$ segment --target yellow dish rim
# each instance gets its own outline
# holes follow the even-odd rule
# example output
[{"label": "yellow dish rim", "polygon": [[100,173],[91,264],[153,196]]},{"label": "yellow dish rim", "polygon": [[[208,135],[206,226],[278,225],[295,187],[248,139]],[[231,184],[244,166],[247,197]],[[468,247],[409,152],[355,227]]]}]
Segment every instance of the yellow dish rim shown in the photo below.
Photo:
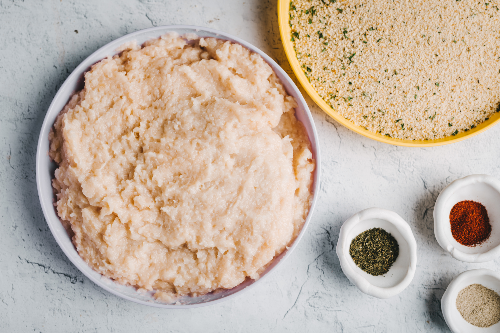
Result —
[{"label": "yellow dish rim", "polygon": [[291,33],[289,23],[289,14],[290,0],[278,0],[278,19],[281,39],[286,55],[295,75],[306,92],[321,109],[331,117],[344,126],[353,131],[366,137],[377,141],[394,145],[410,147],[430,147],[443,145],[458,142],[474,136],[485,131],[493,126],[500,121],[500,112],[493,113],[489,119],[466,132],[462,132],[456,135],[434,140],[407,140],[391,138],[368,130],[360,126],[356,125],[349,120],[345,118],[332,108],[322,99],[309,82],[303,71],[301,70],[300,65],[296,56],[293,44],[291,40]]}]

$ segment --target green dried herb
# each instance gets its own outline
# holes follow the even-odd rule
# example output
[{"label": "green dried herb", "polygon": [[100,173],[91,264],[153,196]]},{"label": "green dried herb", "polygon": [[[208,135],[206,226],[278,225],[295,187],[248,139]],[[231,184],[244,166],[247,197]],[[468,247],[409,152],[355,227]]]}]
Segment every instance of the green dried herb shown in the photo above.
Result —
[{"label": "green dried herb", "polygon": [[353,260],[360,269],[374,276],[378,276],[387,273],[396,260],[399,254],[399,246],[395,238],[388,232],[381,228],[373,228],[363,232],[354,238],[351,243],[349,252]]},{"label": "green dried herb", "polygon": [[347,35],[348,31],[347,28],[344,28],[342,32],[344,37],[344,38],[349,39],[349,37]]},{"label": "green dried herb", "polygon": [[352,53],[351,55],[346,58],[349,60],[349,64],[350,64],[354,61],[352,59],[356,54],[357,53]]}]

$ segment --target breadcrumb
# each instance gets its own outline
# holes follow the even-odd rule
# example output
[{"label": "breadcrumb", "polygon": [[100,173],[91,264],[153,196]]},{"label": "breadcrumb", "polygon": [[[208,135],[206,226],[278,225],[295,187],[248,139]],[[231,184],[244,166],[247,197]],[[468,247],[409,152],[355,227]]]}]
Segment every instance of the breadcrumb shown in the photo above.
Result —
[{"label": "breadcrumb", "polygon": [[295,0],[290,3],[291,40],[294,44],[297,57],[305,74],[316,91],[330,106],[355,124],[380,134],[401,139],[420,140],[441,138],[467,131],[488,119],[494,113],[500,111],[500,1],[436,0],[344,0]]}]

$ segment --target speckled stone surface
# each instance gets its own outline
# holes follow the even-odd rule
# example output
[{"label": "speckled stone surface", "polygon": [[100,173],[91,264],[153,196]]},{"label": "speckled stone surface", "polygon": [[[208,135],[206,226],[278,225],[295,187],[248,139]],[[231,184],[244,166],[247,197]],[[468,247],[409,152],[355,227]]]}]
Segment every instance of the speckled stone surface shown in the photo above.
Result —
[{"label": "speckled stone surface", "polygon": [[[433,235],[433,204],[439,192],[453,180],[473,173],[483,173],[500,177],[500,126],[464,142],[441,147],[420,149],[396,147],[369,140],[348,130],[330,119],[308,99],[319,134],[323,160],[320,198],[309,230],[291,257],[260,285],[242,296],[217,305],[189,310],[162,310],[135,304],[121,299],[100,289],[76,269],[58,247],[47,226],[38,201],[35,179],[35,157],[38,134],[48,106],[63,81],[82,60],[101,46],[127,33],[158,25],[191,24],[210,27],[234,34],[252,43],[274,58],[284,69],[291,72],[280,43],[275,0],[177,1],[143,0],[108,1],[102,0],[74,1],[66,0],[0,0],[0,211],[0,332],[259,332],[264,331],[287,332],[449,332],[440,310],[440,299],[451,279],[467,269],[483,267],[498,271],[500,260],[481,264],[467,264],[455,260],[440,248]],[[410,223],[419,246],[417,271],[411,285],[398,296],[387,300],[379,300],[363,294],[343,275],[334,249],[341,224],[355,212],[373,206],[394,210]]]}]

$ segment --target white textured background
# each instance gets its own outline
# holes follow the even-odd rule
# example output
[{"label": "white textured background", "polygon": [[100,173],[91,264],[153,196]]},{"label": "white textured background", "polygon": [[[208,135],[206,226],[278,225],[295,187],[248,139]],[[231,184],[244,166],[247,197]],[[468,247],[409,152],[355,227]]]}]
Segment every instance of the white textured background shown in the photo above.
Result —
[{"label": "white textured background", "polygon": [[[466,264],[453,259],[440,248],[433,235],[433,205],[438,194],[450,181],[474,173],[486,173],[500,178],[500,126],[464,142],[441,147],[421,149],[396,147],[372,141],[349,131],[330,119],[308,99],[319,134],[323,160],[321,194],[311,225],[295,252],[272,276],[247,294],[221,304],[192,310],[165,310],[152,308],[125,301],[100,289],[79,272],[62,253],[47,227],[38,200],[35,181],[35,158],[37,138],[46,110],[59,87],[72,70],[85,58],[100,47],[124,34],[158,25],[189,24],[211,27],[239,36],[260,48],[290,72],[279,38],[275,0],[198,0],[169,1],[149,0],[106,1],[48,0],[0,0],[0,332],[258,332],[265,331],[286,332],[449,332],[440,312],[440,298],[451,279],[467,269],[483,267],[498,270],[499,261],[482,264]],[[342,222],[357,211],[373,205],[396,211],[411,224],[419,247],[417,272],[411,285],[398,296],[388,300],[375,299],[359,292],[342,273],[334,249]]]}]

